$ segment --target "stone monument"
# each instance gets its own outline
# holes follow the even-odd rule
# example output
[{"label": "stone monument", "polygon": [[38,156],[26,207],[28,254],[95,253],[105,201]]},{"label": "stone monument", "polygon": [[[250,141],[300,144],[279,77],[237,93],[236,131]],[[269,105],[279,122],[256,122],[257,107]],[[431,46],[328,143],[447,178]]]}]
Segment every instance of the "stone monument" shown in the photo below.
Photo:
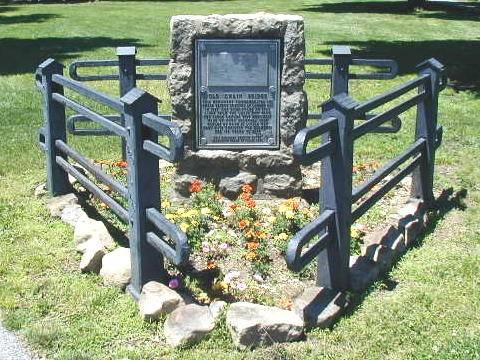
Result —
[{"label": "stone monument", "polygon": [[240,191],[243,184],[252,184],[258,196],[273,197],[288,197],[300,195],[302,186],[300,166],[292,157],[292,144],[297,131],[306,126],[307,110],[307,98],[303,88],[305,78],[304,61],[305,46],[303,18],[299,16],[256,13],[258,14],[193,16],[188,15],[174,16],[171,20],[171,59],[169,67],[169,88],[172,104],[173,120],[179,123],[185,136],[186,148],[185,158],[178,166],[175,181],[176,191],[183,196],[188,196],[188,187],[193,180],[198,178],[213,182],[226,197],[234,198]]}]

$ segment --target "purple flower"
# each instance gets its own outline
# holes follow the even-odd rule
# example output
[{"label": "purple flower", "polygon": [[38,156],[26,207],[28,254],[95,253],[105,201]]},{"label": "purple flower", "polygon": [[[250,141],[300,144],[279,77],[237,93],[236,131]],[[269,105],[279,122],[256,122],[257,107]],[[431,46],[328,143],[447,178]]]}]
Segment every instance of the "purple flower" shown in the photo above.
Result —
[{"label": "purple flower", "polygon": [[180,286],[180,279],[178,278],[174,278],[170,280],[168,284],[168,287],[172,289],[178,289]]}]

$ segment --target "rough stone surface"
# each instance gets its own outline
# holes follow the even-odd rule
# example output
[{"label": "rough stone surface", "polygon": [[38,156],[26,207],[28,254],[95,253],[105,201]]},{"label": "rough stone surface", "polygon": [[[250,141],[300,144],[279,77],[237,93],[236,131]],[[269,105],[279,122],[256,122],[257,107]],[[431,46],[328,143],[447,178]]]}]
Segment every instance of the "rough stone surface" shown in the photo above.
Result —
[{"label": "rough stone surface", "polygon": [[74,240],[77,246],[77,251],[83,252],[84,247],[82,244],[90,241],[97,242],[101,243],[104,248],[109,250],[115,248],[115,243],[113,239],[107,229],[105,225],[102,221],[98,221],[88,218],[84,218],[79,221],[75,224],[74,235]]},{"label": "rough stone surface", "polygon": [[124,289],[128,285],[131,279],[131,270],[130,249],[126,248],[118,248],[113,251],[105,255],[102,260],[102,266],[100,271],[100,275],[102,276],[104,283],[108,285],[112,285]]},{"label": "rough stone surface", "polygon": [[215,300],[210,303],[209,308],[210,311],[215,320],[219,320],[218,319],[223,311],[227,305],[228,304],[224,301],[220,300]]},{"label": "rough stone surface", "polygon": [[88,215],[83,210],[80,205],[76,204],[72,204],[74,205],[69,205],[64,208],[61,213],[61,220],[68,224],[72,226],[76,226],[76,224],[80,221],[82,221],[88,219]]},{"label": "rough stone surface", "polygon": [[69,193],[69,194],[58,196],[52,198],[47,201],[47,208],[50,212],[51,215],[55,217],[61,217],[63,209],[69,205],[73,205],[78,203],[78,199],[76,195],[72,193]]},{"label": "rough stone surface", "polygon": [[42,197],[48,193],[45,182],[41,184],[37,185],[34,190],[34,196],[38,198]]},{"label": "rough stone surface", "polygon": [[363,255],[370,254],[374,253],[376,249],[380,244],[392,250],[394,253],[393,255],[396,257],[400,255],[404,252],[406,248],[405,243],[405,239],[403,235],[394,225],[389,225],[381,229],[373,232],[367,235],[364,240],[365,247],[364,245],[362,252]]},{"label": "rough stone surface", "polygon": [[167,318],[164,325],[164,334],[168,344],[174,347],[184,346],[198,341],[214,329],[215,321],[208,307],[194,304],[190,304],[178,308],[171,313]]},{"label": "rough stone surface", "polygon": [[[185,158],[178,166],[175,182],[177,192],[184,197],[189,195],[185,179],[186,174],[208,180],[218,186],[223,178],[231,178],[241,171],[250,173],[258,178],[257,193],[273,197],[286,197],[299,195],[299,189],[301,185],[300,165],[292,160],[291,145],[298,130],[305,127],[308,104],[306,94],[303,90],[305,79],[304,59],[305,47],[303,18],[296,15],[280,15],[264,13],[255,14],[238,14],[197,16],[181,15],[172,17],[170,25],[171,35],[171,60],[169,66],[169,90],[171,98],[173,120],[179,124],[185,136],[186,149]],[[263,39],[274,38],[282,40],[283,50],[280,97],[280,149],[276,151],[251,150],[235,151],[199,150],[195,149],[195,133],[194,44],[196,38],[256,38]],[[290,184],[294,189],[290,192],[272,185],[264,176],[271,173],[288,175]],[[261,186],[265,182],[267,187]]]},{"label": "rough stone surface", "polygon": [[293,303],[292,310],[303,319],[305,326],[311,328],[315,327],[324,328],[331,326],[342,313],[348,305],[345,294],[344,293],[321,287],[310,287],[305,289],[301,295],[294,299]]},{"label": "rough stone surface", "polygon": [[364,290],[374,282],[377,278],[379,276],[380,270],[379,266],[372,260],[364,256],[350,256],[350,285],[353,291],[360,292]]},{"label": "rough stone surface", "polygon": [[298,315],[291,311],[281,309],[276,307],[272,307],[244,302],[238,302],[230,305],[226,315],[226,321],[233,340],[236,346],[242,348],[250,348],[265,344],[288,342],[298,340],[303,334],[303,321]]},{"label": "rough stone surface", "polygon": [[402,224],[404,231],[405,243],[406,247],[408,247],[412,245],[417,239],[423,230],[423,228],[422,223],[420,219],[412,219],[414,220],[402,222]]},{"label": "rough stone surface", "polygon": [[143,286],[139,301],[139,308],[141,316],[144,320],[157,321],[161,315],[169,314],[170,313],[177,308],[186,304],[178,293],[161,283],[153,281],[151,281]]},{"label": "rough stone surface", "polygon": [[380,272],[386,272],[390,268],[392,264],[395,259],[395,255],[394,251],[386,246],[382,245],[375,246],[362,247],[362,255],[368,258],[376,263],[379,267]]},{"label": "rough stone surface", "polygon": [[410,199],[403,207],[399,209],[398,214],[400,217],[404,218],[410,216],[416,217],[420,218],[423,213],[424,213],[425,207],[423,201],[416,199]]},{"label": "rough stone surface", "polygon": [[300,195],[301,189],[301,181],[297,178],[287,174],[267,174],[263,180],[263,188],[266,193],[279,197],[286,197],[284,198],[292,197]]},{"label": "rough stone surface", "polygon": [[257,186],[257,176],[244,172],[242,172],[232,177],[225,177],[220,181],[219,186],[220,193],[230,199],[234,199],[241,193],[243,185],[248,184],[252,185],[255,189]]},{"label": "rough stone surface", "polygon": [[189,188],[192,182],[199,178],[196,176],[187,174],[184,174],[176,176],[174,181],[175,189],[181,196],[188,197],[190,196]]},{"label": "rough stone surface", "polygon": [[106,252],[102,244],[98,242],[94,242],[90,241],[86,247],[80,262],[79,267],[82,272],[90,272],[99,273],[102,266],[102,260]]}]

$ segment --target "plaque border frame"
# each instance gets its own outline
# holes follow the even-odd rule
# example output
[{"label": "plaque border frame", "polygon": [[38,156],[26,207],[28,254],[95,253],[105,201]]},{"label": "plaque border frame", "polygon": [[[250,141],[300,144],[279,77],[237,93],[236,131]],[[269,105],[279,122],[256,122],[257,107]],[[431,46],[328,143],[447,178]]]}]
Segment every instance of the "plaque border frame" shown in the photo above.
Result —
[{"label": "plaque border frame", "polygon": [[[282,58],[282,40],[279,38],[197,38],[194,42],[194,62],[195,70],[194,78],[195,82],[193,88],[194,88],[195,108],[195,146],[197,150],[257,150],[261,149],[268,150],[280,150],[281,103],[281,94]],[[229,144],[227,143],[202,145],[200,134],[200,100],[201,93],[200,76],[200,66],[201,58],[199,48],[202,43],[215,42],[219,41],[239,41],[252,43],[265,42],[269,42],[276,45],[277,75],[277,87],[275,92],[276,108],[276,128],[274,142],[272,145],[268,144],[250,143],[242,144]]]}]

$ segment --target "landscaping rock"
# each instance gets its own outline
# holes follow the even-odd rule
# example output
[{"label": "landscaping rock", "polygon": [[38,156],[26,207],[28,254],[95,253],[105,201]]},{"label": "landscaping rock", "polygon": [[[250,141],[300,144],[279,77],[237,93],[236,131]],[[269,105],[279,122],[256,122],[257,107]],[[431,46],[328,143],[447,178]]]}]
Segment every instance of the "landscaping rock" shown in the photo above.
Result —
[{"label": "landscaping rock", "polygon": [[170,313],[180,306],[184,306],[185,302],[179,294],[167,286],[155,281],[151,281],[143,286],[139,301],[139,308],[141,316],[144,320],[153,321],[159,320],[160,316],[166,314]]},{"label": "landscaping rock", "polygon": [[105,225],[102,221],[98,221],[91,219],[87,217],[82,219],[75,224],[74,235],[74,240],[77,245],[77,250],[84,253],[84,247],[82,244],[92,240],[97,241],[101,243],[105,249],[110,250],[114,248],[116,244],[107,229]]},{"label": "landscaping rock", "polygon": [[76,204],[78,203],[78,199],[76,195],[72,193],[69,193],[69,194],[58,196],[52,198],[47,201],[47,207],[50,212],[51,216],[57,217],[61,217],[62,212],[64,208],[70,205]]},{"label": "landscaping rock", "polygon": [[210,303],[209,308],[210,311],[215,320],[219,320],[218,319],[223,311],[227,305],[228,304],[224,301],[220,300],[215,300]]},{"label": "landscaping rock", "polygon": [[353,291],[360,292],[364,290],[374,282],[377,278],[380,272],[380,268],[374,261],[364,256],[350,256],[350,286]]},{"label": "landscaping rock", "polygon": [[231,177],[226,177],[221,180],[219,185],[219,189],[220,193],[230,199],[236,199],[239,194],[241,193],[243,185],[250,184],[255,189],[257,185],[257,176],[245,172],[241,172],[235,176]]},{"label": "landscaping rock", "polygon": [[187,174],[182,174],[184,175],[177,175],[174,181],[175,183],[175,189],[180,195],[185,197],[189,197],[190,195],[189,187],[193,181],[198,179],[198,177],[196,176],[191,175]]},{"label": "landscaping rock", "polygon": [[281,309],[276,307],[272,307],[244,302],[238,302],[231,305],[228,310],[226,316],[227,325],[230,331],[233,340],[236,346],[242,348],[250,348],[265,344],[294,341],[299,339],[303,333],[303,321],[298,315],[291,311]]},{"label": "landscaping rock", "polygon": [[423,229],[422,223],[420,219],[411,219],[413,220],[403,222],[401,225],[403,226],[404,230],[405,243],[406,247],[408,247],[412,245],[416,241],[418,237],[422,232],[424,228]]},{"label": "landscaping rock", "polygon": [[263,188],[265,193],[284,198],[292,197],[300,195],[301,190],[301,176],[292,176],[288,174],[269,174],[264,177],[263,182]]},{"label": "landscaping rock", "polygon": [[101,243],[97,242],[89,241],[84,253],[80,262],[79,267],[82,272],[92,272],[98,274],[102,266],[102,260],[106,252],[104,248]]},{"label": "landscaping rock", "polygon": [[36,186],[34,192],[34,196],[38,198],[42,197],[48,193],[45,182]]},{"label": "landscaping rock", "polygon": [[88,215],[83,210],[81,206],[77,204],[72,204],[74,205],[69,205],[64,208],[61,213],[61,220],[68,224],[72,226],[74,226],[80,221],[88,219]]},{"label": "landscaping rock", "polygon": [[362,247],[362,255],[370,259],[376,263],[379,267],[379,271],[382,273],[387,271],[391,266],[395,258],[395,252],[387,246],[381,245],[364,247]]},{"label": "landscaping rock", "polygon": [[215,321],[208,307],[195,304],[189,304],[175,309],[167,318],[164,325],[164,335],[168,344],[174,347],[184,346],[198,341],[214,329]]},{"label": "landscaping rock", "polygon": [[421,218],[421,217],[425,211],[425,206],[423,202],[423,201],[416,199],[410,199],[403,207],[398,210],[398,215],[403,218],[410,216]]},{"label": "landscaping rock", "polygon": [[374,253],[379,245],[382,245],[392,250],[393,252],[393,256],[396,257],[400,256],[406,249],[404,236],[394,225],[389,225],[381,229],[366,235],[364,241],[364,246],[362,250],[362,255],[366,255],[370,254],[369,257]]},{"label": "landscaping rock", "polygon": [[100,274],[103,278],[105,285],[111,285],[116,286],[123,289],[127,286],[131,279],[131,271],[130,248],[118,248],[113,251],[105,255],[102,260],[102,266],[100,272]]},{"label": "landscaping rock", "polygon": [[296,313],[299,317],[303,319],[305,326],[311,328],[315,327],[326,328],[332,325],[341,315],[348,305],[345,294],[344,293],[321,287],[310,287],[305,289],[303,293],[293,301],[292,311]]}]

